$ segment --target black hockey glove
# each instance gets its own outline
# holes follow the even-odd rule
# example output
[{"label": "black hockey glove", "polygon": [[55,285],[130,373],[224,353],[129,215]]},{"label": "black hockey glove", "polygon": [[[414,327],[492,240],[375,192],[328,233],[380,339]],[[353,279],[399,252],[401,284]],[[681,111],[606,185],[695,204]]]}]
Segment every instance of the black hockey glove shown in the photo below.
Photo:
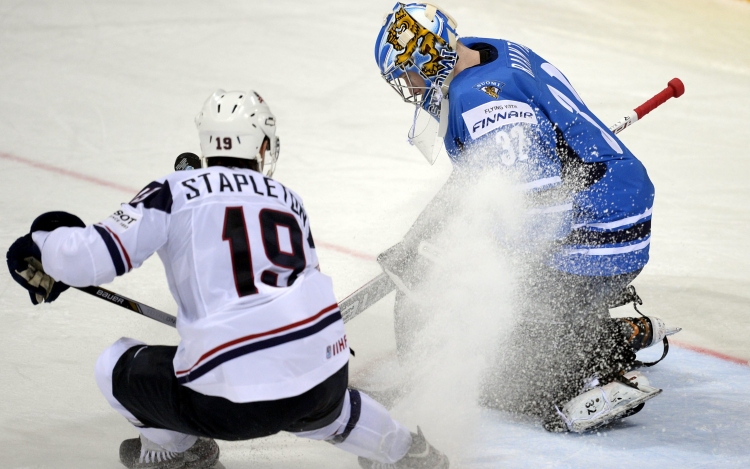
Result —
[{"label": "black hockey glove", "polygon": [[55,280],[44,272],[41,260],[41,252],[32,239],[31,233],[38,231],[52,231],[57,228],[65,226],[72,227],[85,227],[83,221],[76,216],[65,212],[48,212],[39,216],[32,224],[30,233],[17,239],[10,247],[6,255],[7,264],[11,275],[15,281],[28,290],[32,304],[37,305],[43,302],[52,302],[63,292],[70,287],[65,284]]}]

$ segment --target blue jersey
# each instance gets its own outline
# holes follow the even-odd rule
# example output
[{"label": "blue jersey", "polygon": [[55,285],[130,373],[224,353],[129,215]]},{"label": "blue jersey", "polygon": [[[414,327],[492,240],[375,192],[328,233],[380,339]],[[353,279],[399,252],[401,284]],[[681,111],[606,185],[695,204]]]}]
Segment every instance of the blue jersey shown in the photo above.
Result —
[{"label": "blue jersey", "polygon": [[[466,164],[478,154],[513,173],[522,187],[548,203],[534,209],[538,214],[557,213],[565,220],[557,234],[557,247],[547,262],[554,268],[568,273],[591,276],[608,276],[636,271],[644,267],[648,260],[654,188],[643,165],[607,127],[588,108],[564,75],[554,66],[524,46],[503,40],[479,38],[462,38],[461,43],[481,52],[482,64],[465,69],[455,76],[449,87],[449,119],[444,141],[448,155],[456,165]],[[544,192],[558,196],[544,197]]]}]

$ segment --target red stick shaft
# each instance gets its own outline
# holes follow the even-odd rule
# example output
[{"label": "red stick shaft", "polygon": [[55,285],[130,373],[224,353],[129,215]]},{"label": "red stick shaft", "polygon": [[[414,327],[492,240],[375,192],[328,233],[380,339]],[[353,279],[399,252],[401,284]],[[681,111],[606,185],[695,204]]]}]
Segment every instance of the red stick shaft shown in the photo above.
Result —
[{"label": "red stick shaft", "polygon": [[674,78],[668,83],[668,87],[663,90],[653,97],[638,107],[634,110],[639,118],[640,119],[672,97],[680,97],[685,91],[684,85],[679,78]]},{"label": "red stick shaft", "polygon": [[613,133],[617,134],[637,121],[672,97],[678,97],[684,94],[685,88],[682,82],[679,78],[675,78],[668,82],[668,87],[663,90],[653,97],[635,109],[630,115],[626,116],[621,120],[609,128]]}]

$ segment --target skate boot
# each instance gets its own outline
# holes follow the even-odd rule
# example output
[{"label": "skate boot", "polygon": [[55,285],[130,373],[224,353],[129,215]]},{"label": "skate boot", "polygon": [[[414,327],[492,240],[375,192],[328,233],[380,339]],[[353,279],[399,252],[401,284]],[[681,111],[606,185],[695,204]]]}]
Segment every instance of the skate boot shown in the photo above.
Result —
[{"label": "skate boot", "polygon": [[663,341],[665,337],[673,335],[682,329],[678,327],[672,328],[668,328],[664,322],[659,318],[651,316],[643,316],[641,317],[631,317],[617,318],[616,320],[625,333],[629,336],[629,342],[634,351],[645,349]]},{"label": "skate boot", "polygon": [[201,469],[211,468],[218,461],[219,453],[219,447],[213,439],[205,438],[199,438],[193,446],[181,453],[168,451],[141,435],[140,437],[126,440],[121,443],[119,453],[121,463],[129,469],[176,469],[180,468]]},{"label": "skate boot", "polygon": [[416,434],[411,432],[412,440],[411,445],[406,455],[398,461],[392,464],[386,464],[360,457],[358,459],[360,466],[364,469],[449,469],[449,462],[447,457],[428,443],[422,433],[418,426]]},{"label": "skate boot", "polygon": [[218,444],[211,438],[207,438],[199,437],[195,444],[183,453],[185,462],[184,469],[207,469],[211,468],[218,462],[220,451]]},{"label": "skate boot", "polygon": [[[575,397],[565,404],[562,409],[557,409],[558,414],[568,431],[580,433],[591,430],[616,420],[633,415],[642,409],[645,402],[661,393],[661,389],[651,387],[646,377],[639,372],[633,371],[624,375],[618,380],[605,385],[592,388]],[[544,427],[551,431],[560,431],[560,426],[556,427],[552,422],[547,422]]]},{"label": "skate boot", "polygon": [[664,349],[661,358],[653,362],[636,362],[634,366],[653,366],[665,358],[669,350],[668,337],[682,330],[678,327],[668,328],[661,318],[643,315],[637,307],[643,303],[632,284],[617,295],[612,301],[608,308],[618,307],[632,302],[634,309],[641,317],[626,317],[613,319],[616,325],[620,328],[632,350],[636,352],[662,342]]}]

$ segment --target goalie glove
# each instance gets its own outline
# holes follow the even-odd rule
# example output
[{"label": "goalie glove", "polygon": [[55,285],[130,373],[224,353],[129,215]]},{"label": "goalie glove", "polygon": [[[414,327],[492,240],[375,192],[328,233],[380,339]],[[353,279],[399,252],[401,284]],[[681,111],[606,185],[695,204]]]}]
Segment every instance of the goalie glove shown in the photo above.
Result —
[{"label": "goalie glove", "polygon": [[16,282],[28,291],[32,304],[37,305],[44,302],[52,302],[63,292],[69,288],[67,284],[57,281],[45,273],[42,265],[40,248],[33,242],[32,235],[35,231],[52,231],[61,226],[76,227],[85,227],[83,221],[76,216],[65,212],[48,212],[38,217],[32,224],[30,233],[18,238],[9,248],[6,255],[7,264],[11,275]]}]

